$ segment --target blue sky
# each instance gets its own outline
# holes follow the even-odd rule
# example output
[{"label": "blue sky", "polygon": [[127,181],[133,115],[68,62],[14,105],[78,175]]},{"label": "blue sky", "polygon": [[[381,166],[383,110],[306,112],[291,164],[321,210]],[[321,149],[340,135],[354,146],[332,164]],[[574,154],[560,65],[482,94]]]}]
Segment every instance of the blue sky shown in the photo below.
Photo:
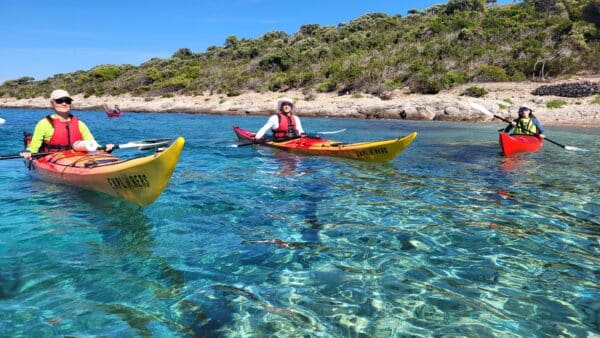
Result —
[{"label": "blue sky", "polygon": [[[189,48],[195,52],[204,52],[208,46],[222,46],[226,38],[232,34],[240,38],[256,38],[269,31],[281,30],[293,35],[303,24],[336,25],[341,22],[347,22],[366,13],[379,12],[405,15],[410,8],[423,9],[432,5],[447,2],[443,0],[404,1],[400,0],[324,0],[318,1],[228,0],[148,0],[144,1],[112,0],[55,0],[51,1],[15,0],[0,0],[0,82],[25,76],[33,76],[37,81],[56,74],[89,69],[100,64],[129,64],[138,65],[154,57],[170,57],[178,48]],[[501,0],[497,3],[511,3],[511,0]]]}]

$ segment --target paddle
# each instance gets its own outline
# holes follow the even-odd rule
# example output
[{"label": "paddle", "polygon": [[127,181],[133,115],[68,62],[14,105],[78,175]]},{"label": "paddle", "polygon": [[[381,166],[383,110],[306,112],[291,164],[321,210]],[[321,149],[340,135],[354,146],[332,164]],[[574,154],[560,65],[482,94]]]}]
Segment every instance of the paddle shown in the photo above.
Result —
[{"label": "paddle", "polygon": [[[15,154],[13,155],[8,155],[0,156],[0,160],[12,159],[23,158],[20,154]],[[38,157],[48,155],[53,153],[51,152],[43,152],[41,153],[33,153],[31,154],[32,158],[34,157]]]},{"label": "paddle", "polygon": [[[146,150],[151,149],[158,148],[167,144],[170,142],[170,139],[164,138],[159,139],[153,139],[149,140],[133,141],[123,144],[119,144],[115,145],[113,149],[132,149],[136,148],[139,150]],[[107,146],[103,146],[96,148],[99,150],[105,150]]]},{"label": "paddle", "polygon": [[316,132],[316,134],[334,134],[342,132],[343,132],[347,129],[343,128],[345,129],[342,129],[334,131],[328,131]]},{"label": "paddle", "polygon": [[293,138],[286,138],[275,140],[277,141],[270,139],[262,139],[259,141],[252,142],[240,144],[235,144],[231,146],[235,147],[241,147],[253,145],[258,145],[263,144],[267,142],[273,141],[274,142],[283,142],[292,140],[300,138],[301,137],[295,137]]},{"label": "paddle", "polygon": [[[132,149],[147,150],[161,147],[167,145],[170,141],[170,139],[163,138],[159,139],[153,139],[149,140],[133,141],[123,144],[119,144],[115,145],[113,149]],[[8,155],[0,156],[0,160],[12,159],[23,158],[20,154],[15,154],[13,155]],[[38,153],[31,153],[32,158],[37,157],[53,154],[55,152],[42,152]],[[99,150],[105,150],[106,146],[96,148]]]},{"label": "paddle", "polygon": [[[577,148],[579,147],[567,146],[552,140],[545,136],[544,140],[561,147],[567,150],[576,151],[587,151],[587,149]],[[497,115],[493,115],[493,117],[501,120],[507,123],[511,124],[513,122],[502,117]],[[525,131],[528,135],[535,136],[537,136],[536,135],[530,132],[526,131]]]}]

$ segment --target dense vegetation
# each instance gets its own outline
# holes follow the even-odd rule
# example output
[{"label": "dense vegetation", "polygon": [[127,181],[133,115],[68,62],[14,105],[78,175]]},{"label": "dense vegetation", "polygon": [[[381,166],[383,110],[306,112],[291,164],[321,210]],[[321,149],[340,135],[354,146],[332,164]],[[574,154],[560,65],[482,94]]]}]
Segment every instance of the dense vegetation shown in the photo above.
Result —
[{"label": "dense vegetation", "polygon": [[61,87],[86,96],[130,93],[143,96],[197,95],[208,92],[234,96],[246,91],[284,91],[295,88],[306,92],[371,93],[386,99],[392,89],[407,86],[414,92],[434,93],[461,83],[491,81],[522,81],[528,79],[541,79],[580,72],[597,73],[600,67],[600,0],[531,0],[502,6],[490,5],[490,0],[451,0],[446,4],[434,6],[422,11],[412,9],[406,17],[376,13],[367,14],[347,23],[340,23],[337,27],[306,24],[294,36],[278,31],[269,32],[256,39],[240,39],[230,35],[221,47],[214,46],[199,54],[183,47],[167,59],[154,58],[140,65],[100,65],[89,70],[57,75],[40,81],[27,77],[6,81],[0,87],[0,96],[24,98],[48,95],[51,89]]}]

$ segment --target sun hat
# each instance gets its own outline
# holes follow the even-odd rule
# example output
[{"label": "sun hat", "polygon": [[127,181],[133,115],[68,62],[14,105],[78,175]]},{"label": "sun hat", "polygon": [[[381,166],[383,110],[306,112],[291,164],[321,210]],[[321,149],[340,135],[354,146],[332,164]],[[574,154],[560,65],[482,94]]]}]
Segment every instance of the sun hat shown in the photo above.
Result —
[{"label": "sun hat", "polygon": [[284,103],[288,103],[291,104],[293,110],[295,106],[293,101],[291,98],[285,97],[278,100],[277,105],[277,110],[280,111],[282,110],[282,106]]},{"label": "sun hat", "polygon": [[69,93],[65,90],[61,89],[57,89],[53,91],[52,91],[50,95],[50,97],[53,101],[54,100],[62,98],[67,98],[72,99],[72,98]]},{"label": "sun hat", "polygon": [[519,110],[526,109],[531,110],[529,111],[533,111],[533,110],[531,106],[526,104],[523,104],[519,106]]}]

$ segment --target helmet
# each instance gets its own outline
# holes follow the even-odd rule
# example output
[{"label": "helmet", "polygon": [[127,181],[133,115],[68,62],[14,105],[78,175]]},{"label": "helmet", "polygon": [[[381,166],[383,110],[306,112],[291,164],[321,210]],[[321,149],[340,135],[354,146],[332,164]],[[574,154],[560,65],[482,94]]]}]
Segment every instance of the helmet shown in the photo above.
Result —
[{"label": "helmet", "polygon": [[277,111],[281,111],[282,109],[282,105],[285,103],[291,104],[293,110],[295,108],[294,103],[292,99],[287,97],[285,97],[278,100],[277,105]]}]

